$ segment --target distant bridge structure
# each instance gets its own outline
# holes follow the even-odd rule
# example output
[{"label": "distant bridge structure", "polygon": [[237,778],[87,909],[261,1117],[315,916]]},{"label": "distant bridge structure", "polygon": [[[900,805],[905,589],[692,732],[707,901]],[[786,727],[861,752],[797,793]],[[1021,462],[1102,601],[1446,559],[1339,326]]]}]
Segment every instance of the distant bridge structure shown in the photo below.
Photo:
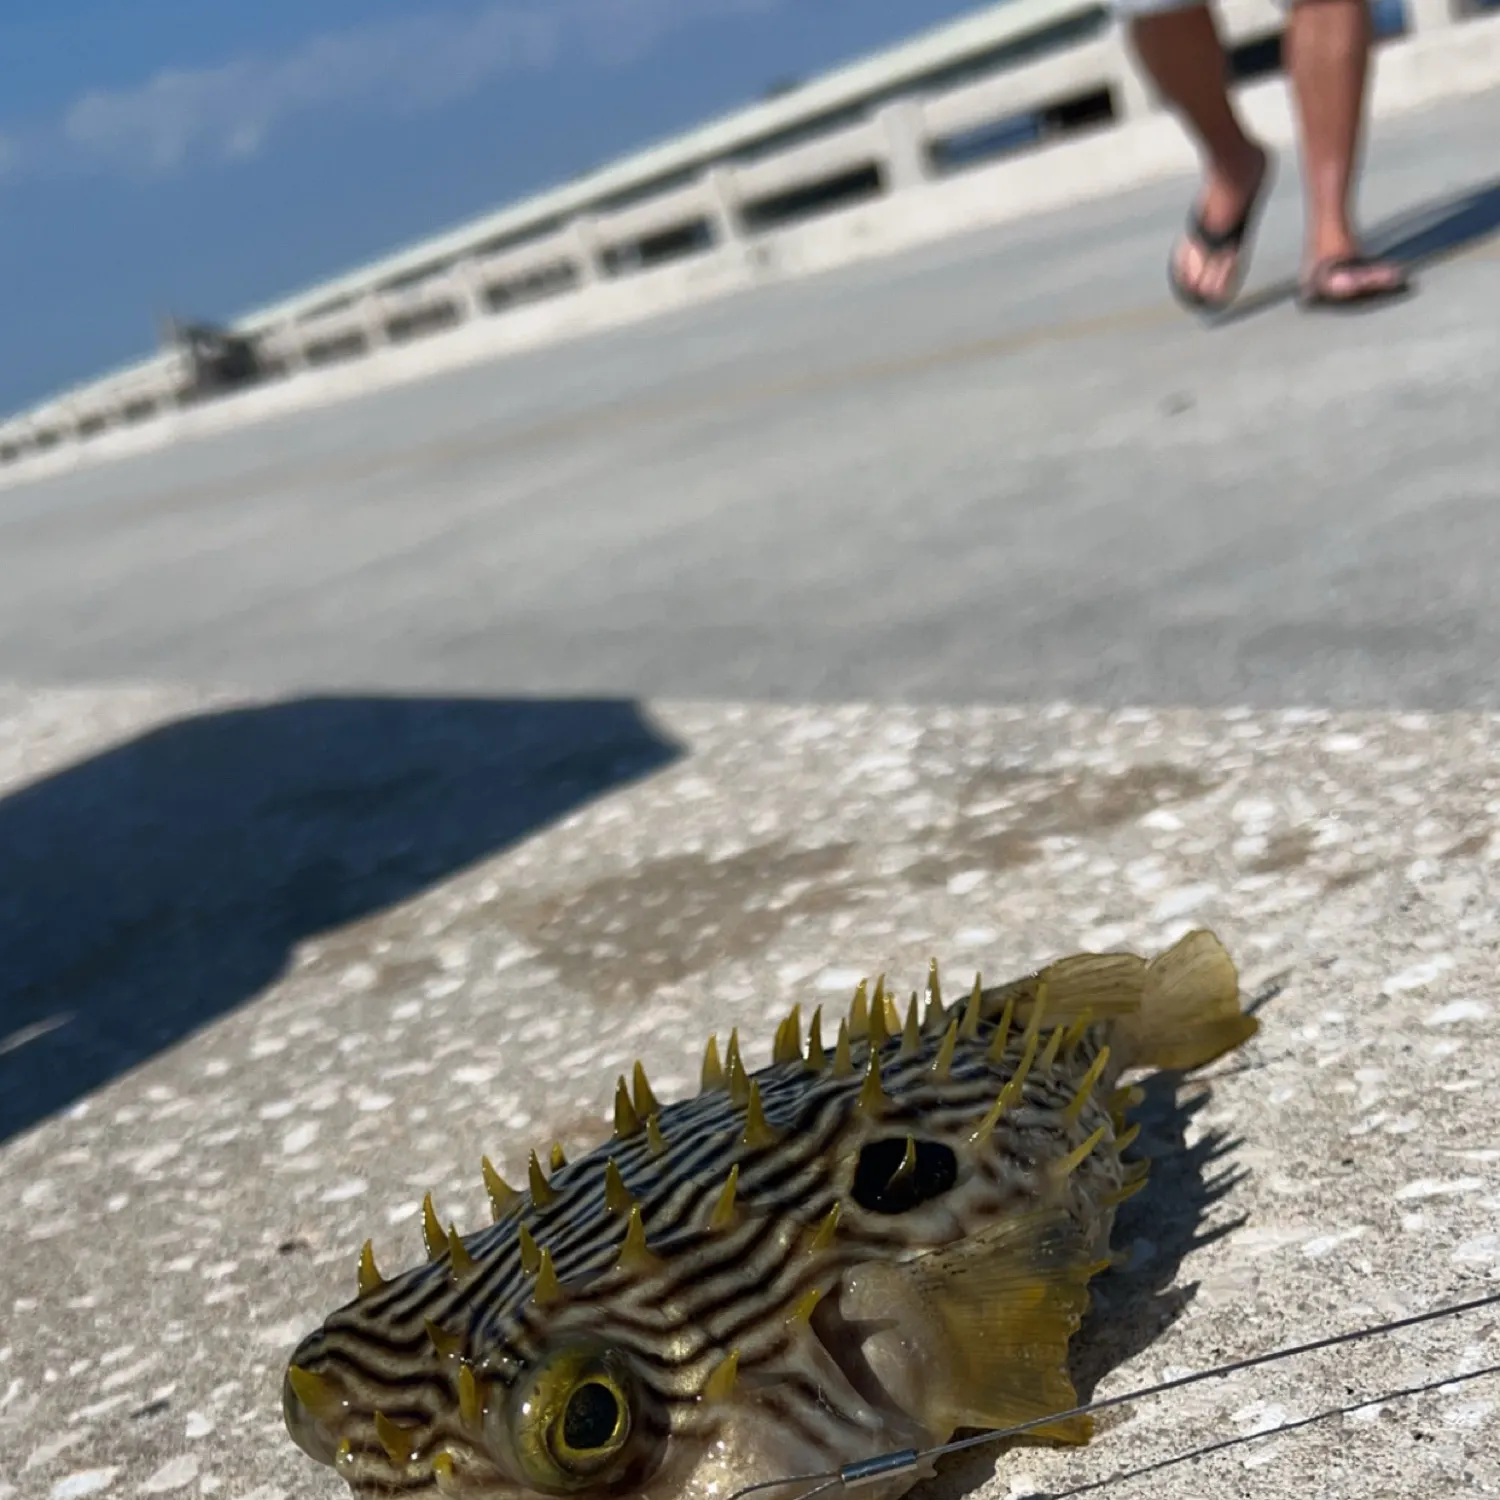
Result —
[{"label": "distant bridge structure", "polygon": [[[1006,0],[817,79],[781,88],[754,105],[219,326],[173,323],[158,355],[54,397],[0,424],[0,482],[16,480],[463,363],[633,320],[780,276],[805,274],[1190,168],[1192,150],[1137,74],[1118,27],[1099,0]],[[1500,86],[1500,13],[1462,0],[1374,0],[1380,45],[1373,93],[1377,114]],[[1221,9],[1245,109],[1270,138],[1290,134],[1290,118],[1277,74],[1284,10],[1272,0],[1224,0]]]}]

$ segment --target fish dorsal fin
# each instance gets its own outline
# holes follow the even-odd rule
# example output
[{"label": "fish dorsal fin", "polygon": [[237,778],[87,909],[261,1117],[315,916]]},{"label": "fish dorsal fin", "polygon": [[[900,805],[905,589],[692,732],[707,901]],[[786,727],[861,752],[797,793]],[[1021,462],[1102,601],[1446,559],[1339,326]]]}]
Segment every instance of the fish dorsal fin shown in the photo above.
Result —
[{"label": "fish dorsal fin", "polygon": [[[931,1394],[935,1424],[944,1427],[1005,1428],[1078,1405],[1066,1365],[1069,1342],[1089,1305],[1088,1280],[1100,1267],[1089,1262],[1086,1245],[1071,1218],[1062,1209],[1041,1209],[1012,1217],[987,1231],[908,1263],[902,1270],[935,1323],[947,1352],[945,1375]],[[1092,1427],[1085,1417],[1037,1428],[1033,1435],[1056,1442],[1087,1442]]]},{"label": "fish dorsal fin", "polygon": [[1045,988],[1044,1008],[1048,1025],[1067,1023],[1088,1015],[1101,1020],[1136,1014],[1141,1008],[1148,964],[1138,955],[1117,953],[1104,954],[1082,953],[1058,960],[1032,976],[984,991],[983,999],[986,1015],[999,1014],[1008,999],[1015,998],[1017,1018],[1023,1021],[1028,1019],[1039,989]]},{"label": "fish dorsal fin", "polygon": [[1119,1022],[1117,1030],[1124,1066],[1179,1070],[1201,1066],[1238,1046],[1258,1031],[1258,1020],[1241,1012],[1237,969],[1225,948],[1209,931],[1193,930],[1147,966],[1140,1012]]}]

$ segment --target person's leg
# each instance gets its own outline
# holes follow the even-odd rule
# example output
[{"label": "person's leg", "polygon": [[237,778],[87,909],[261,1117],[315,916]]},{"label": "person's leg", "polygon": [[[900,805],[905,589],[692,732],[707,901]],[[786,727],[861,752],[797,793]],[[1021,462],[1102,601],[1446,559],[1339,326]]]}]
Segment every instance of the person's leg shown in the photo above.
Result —
[{"label": "person's leg", "polygon": [[[1167,105],[1182,119],[1204,157],[1205,181],[1197,212],[1198,221],[1211,237],[1240,226],[1262,186],[1269,160],[1266,152],[1245,131],[1229,98],[1227,61],[1209,6],[1198,3],[1171,9],[1143,9],[1128,15],[1130,39],[1138,58]],[[1174,251],[1174,271],[1181,287],[1218,306],[1227,300],[1238,278],[1240,245],[1236,242],[1216,248],[1189,234]]]},{"label": "person's leg", "polygon": [[1402,267],[1389,261],[1364,259],[1352,219],[1351,200],[1359,161],[1372,31],[1366,0],[1296,0],[1282,43],[1301,128],[1304,183],[1307,202],[1307,240],[1304,271],[1310,289],[1328,300],[1344,300],[1399,290],[1406,284]]}]

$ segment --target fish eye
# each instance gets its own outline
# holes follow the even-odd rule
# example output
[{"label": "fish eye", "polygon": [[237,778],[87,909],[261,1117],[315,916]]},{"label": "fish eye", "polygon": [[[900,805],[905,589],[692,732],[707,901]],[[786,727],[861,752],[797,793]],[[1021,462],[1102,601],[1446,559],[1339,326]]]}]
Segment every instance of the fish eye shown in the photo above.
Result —
[{"label": "fish eye", "polygon": [[622,1394],[607,1376],[592,1375],[574,1388],[551,1435],[553,1454],[564,1467],[588,1466],[617,1452],[629,1434],[629,1413]]},{"label": "fish eye", "polygon": [[609,1482],[628,1461],[633,1429],[634,1392],[624,1360],[614,1352],[577,1348],[560,1351],[533,1370],[517,1389],[509,1408],[507,1443],[529,1484],[546,1493],[565,1494],[590,1483]]}]

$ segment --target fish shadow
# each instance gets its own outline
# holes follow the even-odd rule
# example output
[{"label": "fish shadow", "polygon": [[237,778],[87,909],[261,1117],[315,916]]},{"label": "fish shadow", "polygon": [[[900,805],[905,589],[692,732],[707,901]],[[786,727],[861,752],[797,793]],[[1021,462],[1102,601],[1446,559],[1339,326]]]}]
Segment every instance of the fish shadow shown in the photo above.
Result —
[{"label": "fish shadow", "polygon": [[[1115,1368],[1141,1355],[1182,1316],[1198,1291],[1196,1281],[1178,1281],[1188,1257],[1241,1228],[1247,1216],[1214,1219],[1214,1211],[1249,1174],[1228,1160],[1241,1141],[1220,1129],[1208,1129],[1189,1141],[1191,1123],[1211,1102],[1211,1090],[1205,1086],[1185,1095],[1180,1074],[1162,1073],[1144,1083],[1146,1098],[1131,1117],[1142,1129],[1134,1155],[1152,1163],[1148,1186],[1120,1209],[1112,1242],[1130,1257],[1125,1264],[1093,1283],[1091,1309],[1072,1347],[1070,1369],[1081,1403],[1092,1400],[1099,1383]],[[1101,1434],[1111,1424],[1105,1415],[1097,1421]]]},{"label": "fish shadow", "polygon": [[[1196,1295],[1197,1283],[1178,1279],[1189,1256],[1239,1229],[1247,1216],[1224,1219],[1213,1212],[1249,1174],[1229,1160],[1241,1142],[1220,1129],[1210,1129],[1189,1140],[1192,1122],[1211,1102],[1211,1089],[1204,1082],[1185,1088],[1182,1074],[1162,1072],[1144,1081],[1145,1098],[1130,1117],[1142,1130],[1131,1156],[1152,1163],[1147,1187],[1120,1207],[1112,1243],[1130,1259],[1091,1283],[1092,1306],[1071,1346],[1069,1367],[1080,1405],[1089,1402],[1108,1373],[1146,1351],[1181,1317]],[[976,1447],[940,1461],[937,1474],[913,1490],[911,1500],[956,1500],[995,1478],[997,1457],[1008,1450],[1028,1445],[1025,1439]],[[1113,1412],[1096,1417],[1096,1441],[1108,1432]],[[1026,1500],[1053,1500],[1039,1493]]]}]

